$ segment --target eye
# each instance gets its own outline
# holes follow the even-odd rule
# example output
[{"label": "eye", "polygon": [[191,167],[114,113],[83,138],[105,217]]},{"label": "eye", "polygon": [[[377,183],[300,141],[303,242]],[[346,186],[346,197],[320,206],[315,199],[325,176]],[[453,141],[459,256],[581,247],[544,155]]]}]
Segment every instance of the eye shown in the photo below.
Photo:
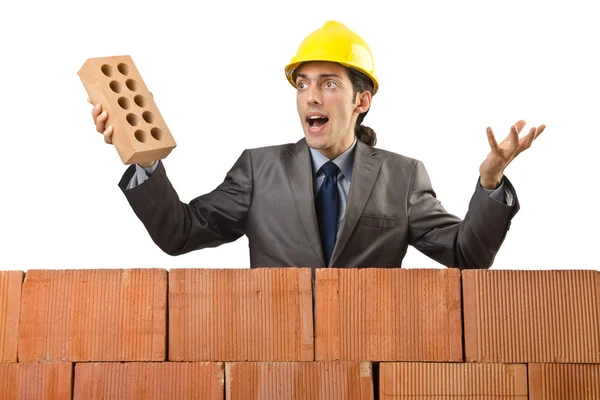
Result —
[{"label": "eye", "polygon": [[336,82],[332,81],[327,81],[325,85],[328,88],[336,88],[338,86]]},{"label": "eye", "polygon": [[298,83],[297,84],[297,89],[300,90],[306,89],[307,86],[305,82],[300,82]]}]

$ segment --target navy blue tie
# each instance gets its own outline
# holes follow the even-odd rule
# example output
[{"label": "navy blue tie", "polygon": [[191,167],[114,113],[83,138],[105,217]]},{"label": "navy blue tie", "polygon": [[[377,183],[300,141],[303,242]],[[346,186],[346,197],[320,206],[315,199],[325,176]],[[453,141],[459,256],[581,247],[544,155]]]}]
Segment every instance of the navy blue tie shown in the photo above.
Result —
[{"label": "navy blue tie", "polygon": [[316,210],[322,244],[325,257],[326,265],[328,265],[332,254],[336,239],[337,233],[338,207],[339,208],[337,181],[337,177],[339,170],[337,165],[330,161],[323,165],[319,170],[324,172],[325,177],[316,199]]}]

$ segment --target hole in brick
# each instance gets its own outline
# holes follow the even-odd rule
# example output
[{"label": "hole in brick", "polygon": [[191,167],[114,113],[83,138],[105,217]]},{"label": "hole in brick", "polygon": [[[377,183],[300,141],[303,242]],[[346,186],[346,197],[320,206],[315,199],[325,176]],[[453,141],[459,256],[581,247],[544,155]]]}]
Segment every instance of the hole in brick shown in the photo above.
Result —
[{"label": "hole in brick", "polygon": [[142,130],[136,130],[134,134],[135,137],[139,142],[144,143],[146,139],[146,133]]},{"label": "hole in brick", "polygon": [[112,77],[113,73],[113,69],[110,65],[106,64],[105,64],[101,66],[101,71],[104,75],[108,77]]},{"label": "hole in brick", "polygon": [[133,126],[137,126],[138,124],[138,116],[135,114],[131,113],[127,115],[126,118],[129,124]]},{"label": "hole in brick", "polygon": [[149,111],[145,111],[142,115],[143,118],[147,123],[152,124],[154,121],[154,117],[153,113]]},{"label": "hole in brick", "polygon": [[129,67],[128,65],[124,63],[119,63],[121,64],[118,64],[117,68],[120,73],[124,75],[128,75],[129,73]]},{"label": "hole in brick", "polygon": [[116,93],[120,93],[122,91],[122,87],[120,82],[112,80],[109,85],[112,91]]},{"label": "hole in brick", "polygon": [[151,134],[153,138],[157,140],[161,140],[162,138],[162,131],[158,128],[155,127],[151,129]]},{"label": "hole in brick", "polygon": [[126,82],[126,86],[132,91],[137,91],[137,83],[136,81],[132,79],[128,79]]},{"label": "hole in brick", "polygon": [[139,95],[137,95],[134,97],[134,101],[139,107],[144,108],[146,104],[146,100],[143,96]]},{"label": "hole in brick", "polygon": [[130,107],[130,102],[128,98],[124,97],[119,97],[118,102],[121,108],[125,109],[129,109]]}]

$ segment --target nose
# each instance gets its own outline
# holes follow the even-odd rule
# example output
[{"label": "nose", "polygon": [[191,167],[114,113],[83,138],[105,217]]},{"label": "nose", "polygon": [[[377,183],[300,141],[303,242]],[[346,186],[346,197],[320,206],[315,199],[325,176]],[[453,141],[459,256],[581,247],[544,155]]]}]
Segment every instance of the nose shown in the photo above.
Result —
[{"label": "nose", "polygon": [[307,92],[307,103],[310,104],[322,104],[321,92],[320,91],[318,85],[310,85]]}]

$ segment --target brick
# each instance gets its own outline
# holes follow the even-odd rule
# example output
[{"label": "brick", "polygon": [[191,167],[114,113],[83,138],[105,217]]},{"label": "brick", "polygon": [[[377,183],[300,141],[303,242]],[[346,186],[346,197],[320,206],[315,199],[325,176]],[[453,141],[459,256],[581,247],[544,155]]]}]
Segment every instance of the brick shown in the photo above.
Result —
[{"label": "brick", "polygon": [[481,362],[507,362],[600,363],[600,272],[588,270],[559,270],[537,271],[499,270],[470,270],[462,272],[466,361]]},{"label": "brick", "polygon": [[169,361],[314,361],[311,270],[307,268],[266,268],[262,269],[171,269],[169,273]]},{"label": "brick", "polygon": [[530,400],[560,399],[595,400],[600,399],[600,364],[543,364],[533,363],[528,365],[529,385]]},{"label": "brick", "polygon": [[47,400],[70,400],[72,391],[73,368],[72,363],[66,362],[59,362],[41,363],[35,362],[33,363],[0,363],[0,400],[13,400],[24,399]]},{"label": "brick", "polygon": [[316,360],[379,361],[462,361],[462,338],[460,296],[460,273],[458,269],[385,269],[367,268],[363,269],[318,269],[316,273],[315,296],[315,332]]},{"label": "brick", "polygon": [[126,55],[87,59],[78,72],[81,81],[85,88],[90,100],[94,105],[100,103],[108,113],[108,118],[105,124],[115,127],[112,139],[113,144],[124,164],[132,164],[142,162],[147,162],[166,158],[176,146],[175,142],[154,100],[131,57]]},{"label": "brick", "polygon": [[17,362],[17,353],[18,333],[20,309],[21,292],[23,279],[23,271],[0,271],[0,362]]},{"label": "brick", "polygon": [[19,340],[19,361],[161,361],[166,359],[166,310],[167,284],[166,271],[158,269],[133,269],[129,270],[32,270],[27,273],[23,286]]},{"label": "brick", "polygon": [[132,362],[124,363],[104,362],[102,363],[76,363],[75,370],[74,399],[79,400],[121,399],[134,400],[171,399],[193,399],[220,400],[224,399],[224,386],[223,363],[185,363],[163,362]]},{"label": "brick", "polygon": [[453,398],[528,399],[527,377],[527,364],[480,364],[458,363],[392,363],[386,362],[380,364],[379,398],[383,400],[388,399],[413,398],[426,399]]},{"label": "brick", "polygon": [[369,400],[374,399],[374,393],[372,373],[372,367],[370,362],[328,362],[271,362],[249,363],[226,363],[226,400],[281,399],[299,400],[303,399],[320,400],[338,399],[353,400]]}]

